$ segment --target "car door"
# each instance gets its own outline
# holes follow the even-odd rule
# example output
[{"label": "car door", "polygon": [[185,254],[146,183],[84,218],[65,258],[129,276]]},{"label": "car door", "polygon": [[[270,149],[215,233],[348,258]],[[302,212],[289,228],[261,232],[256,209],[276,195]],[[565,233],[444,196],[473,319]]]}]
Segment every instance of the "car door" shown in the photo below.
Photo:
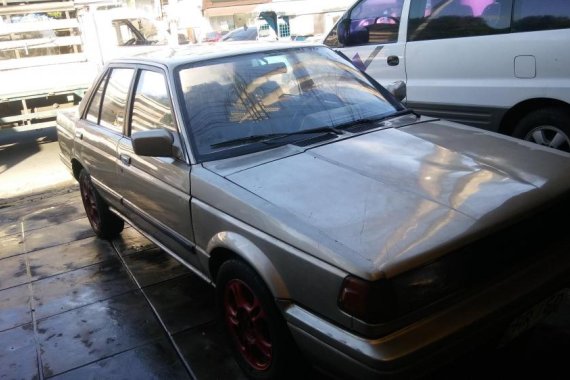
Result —
[{"label": "car door", "polygon": [[[146,66],[138,71],[132,95],[129,123],[126,137],[120,140],[118,149],[119,157],[119,175],[121,179],[120,190],[128,218],[140,226],[166,248],[191,264],[198,265],[194,251],[192,223],[190,208],[190,164],[185,153],[173,109],[165,74],[161,69]],[[166,129],[174,136],[174,157],[143,157],[134,153],[131,137],[134,133],[160,128]]]},{"label": "car door", "polygon": [[408,106],[423,114],[447,119],[487,129],[497,129],[501,119],[508,108],[524,99],[525,91],[533,82],[531,77],[516,78],[518,55],[526,68],[528,60],[534,62],[529,49],[531,39],[527,37],[524,41],[511,31],[513,0],[471,0],[467,1],[453,0],[411,0],[411,9],[409,14],[406,52],[407,86],[407,98]]},{"label": "car door", "polygon": [[364,71],[385,86],[394,82],[406,80],[405,63],[405,32],[407,25],[407,18],[408,6],[404,6],[404,0],[362,0],[355,3],[353,7],[346,12],[324,41],[325,45],[341,52],[349,58],[359,68]]},{"label": "car door", "polygon": [[118,143],[122,139],[125,122],[126,108],[128,94],[135,71],[131,68],[116,66],[111,66],[102,77],[92,95],[89,103],[83,116],[76,125],[75,148],[77,155],[89,172],[93,182],[103,197],[111,204],[116,207],[120,205],[120,197],[115,190],[118,183],[117,171],[118,153]]}]

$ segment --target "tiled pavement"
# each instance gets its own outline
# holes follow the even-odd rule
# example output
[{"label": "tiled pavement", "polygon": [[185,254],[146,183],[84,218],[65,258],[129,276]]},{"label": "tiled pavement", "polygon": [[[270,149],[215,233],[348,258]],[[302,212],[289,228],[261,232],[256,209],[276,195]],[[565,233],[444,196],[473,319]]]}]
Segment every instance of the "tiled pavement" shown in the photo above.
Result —
[{"label": "tiled pavement", "polygon": [[[95,238],[84,213],[77,191],[73,190],[45,198],[40,197],[0,210],[0,379],[188,379],[244,379],[243,375],[230,355],[214,312],[213,289],[130,227],[126,228],[118,239],[110,242]],[[530,374],[548,378],[568,379],[566,360],[570,359],[570,301],[557,313],[505,350],[488,352],[480,356],[456,362],[433,375],[433,379],[461,378],[478,379],[485,377],[525,377]],[[322,375],[310,374],[308,378],[314,379]]]},{"label": "tiled pavement", "polygon": [[242,379],[242,375],[224,343],[213,305],[213,289],[128,226],[116,241],[109,242],[95,238],[86,218],[77,190],[48,198],[0,209],[0,379],[106,379],[184,379],[194,377],[200,379]]}]

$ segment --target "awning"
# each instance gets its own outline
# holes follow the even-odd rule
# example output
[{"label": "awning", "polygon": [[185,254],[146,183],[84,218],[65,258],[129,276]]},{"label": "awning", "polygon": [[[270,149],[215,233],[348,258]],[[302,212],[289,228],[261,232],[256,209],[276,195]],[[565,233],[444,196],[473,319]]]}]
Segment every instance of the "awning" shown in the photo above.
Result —
[{"label": "awning", "polygon": [[288,1],[283,1],[260,4],[256,8],[256,13],[259,13],[263,11],[272,11],[281,16],[298,16],[310,14],[314,14],[334,12],[343,12],[351,6],[356,0],[329,0],[325,1],[305,0],[290,0]]},{"label": "awning", "polygon": [[204,10],[204,16],[208,17],[225,16],[232,16],[236,14],[252,14],[257,16],[261,11],[273,11],[280,15],[287,15],[292,16],[308,14],[314,14],[332,12],[343,12],[354,3],[355,0],[328,0],[324,2],[312,0],[292,0],[285,1],[255,4],[221,7],[213,7]]},{"label": "awning", "polygon": [[222,7],[217,7],[209,8],[204,10],[204,16],[209,17],[232,16],[236,14],[255,14],[256,7],[260,4],[250,4],[248,5],[242,5]]}]

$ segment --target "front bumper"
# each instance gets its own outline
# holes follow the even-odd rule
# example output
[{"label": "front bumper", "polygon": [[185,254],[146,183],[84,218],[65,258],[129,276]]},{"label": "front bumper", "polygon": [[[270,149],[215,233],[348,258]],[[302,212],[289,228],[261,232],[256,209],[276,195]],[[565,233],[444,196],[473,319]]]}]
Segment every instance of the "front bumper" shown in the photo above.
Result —
[{"label": "front bumper", "polygon": [[496,345],[509,323],[523,312],[547,297],[570,285],[570,246],[559,245],[557,254],[545,256],[538,261],[463,299],[453,305],[390,334],[379,338],[371,339],[355,335],[296,305],[291,305],[284,310],[286,319],[295,340],[303,353],[319,366],[344,378],[371,379],[381,377],[419,377],[476,348],[486,344]]}]

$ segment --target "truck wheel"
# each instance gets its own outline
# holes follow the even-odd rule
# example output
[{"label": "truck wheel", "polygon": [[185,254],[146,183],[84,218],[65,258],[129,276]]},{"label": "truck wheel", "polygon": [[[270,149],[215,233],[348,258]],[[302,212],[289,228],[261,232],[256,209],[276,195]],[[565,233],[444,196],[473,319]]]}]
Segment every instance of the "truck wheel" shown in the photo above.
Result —
[{"label": "truck wheel", "polygon": [[87,217],[96,235],[101,238],[106,239],[110,239],[117,236],[124,229],[124,221],[116,215],[112,213],[93,185],[88,172],[84,169],[82,169],[79,176],[79,183],[81,196]]},{"label": "truck wheel", "polygon": [[222,264],[218,274],[216,283],[218,307],[225,331],[237,361],[241,368],[252,379],[278,379],[293,378],[294,374],[305,370],[305,365],[294,344],[285,322],[274,302],[273,297],[259,276],[248,265],[241,261],[233,259]]},{"label": "truck wheel", "polygon": [[521,119],[515,129],[514,136],[520,138],[546,146],[565,151],[570,153],[570,113],[560,108],[555,108],[551,107],[538,110],[530,113]]}]

